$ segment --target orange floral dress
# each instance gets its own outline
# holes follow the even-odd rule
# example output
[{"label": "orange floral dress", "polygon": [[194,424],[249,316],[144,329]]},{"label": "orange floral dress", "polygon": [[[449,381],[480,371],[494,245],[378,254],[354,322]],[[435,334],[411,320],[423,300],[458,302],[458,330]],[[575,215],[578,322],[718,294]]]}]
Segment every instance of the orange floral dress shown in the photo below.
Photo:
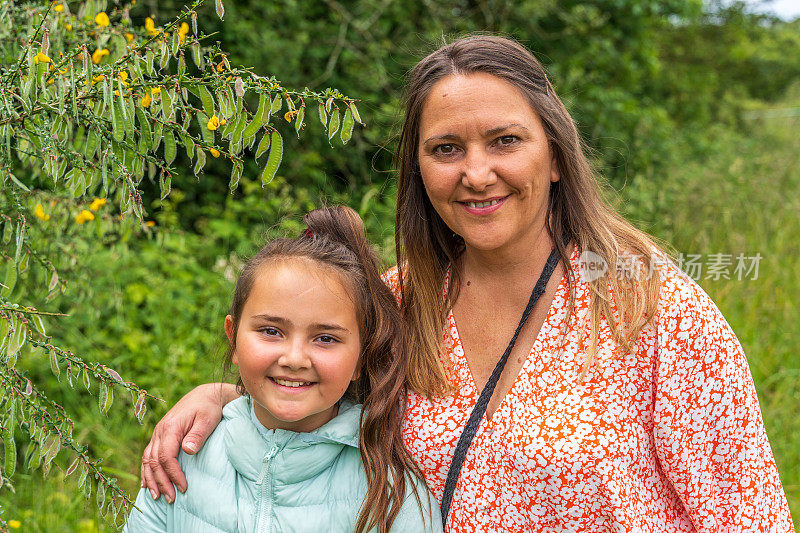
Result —
[{"label": "orange floral dress", "polygon": [[[569,296],[565,275],[520,374],[490,420],[484,419],[470,447],[453,498],[447,528],[449,533],[498,532],[590,532],[663,533],[794,532],[789,510],[763,424],[755,388],[742,347],[716,306],[698,285],[671,266],[663,269],[660,301],[656,318],[644,329],[633,355],[617,355],[607,323],[601,323],[596,360],[584,380],[579,379],[590,337],[588,284],[581,278],[576,249],[571,260],[576,282],[574,315],[564,329]],[[462,348],[452,312],[444,334],[443,355],[451,360],[455,392],[449,396],[428,398],[410,392],[404,428],[405,443],[420,466],[433,493],[441,500],[447,473],[458,438],[479,395]],[[396,268],[386,273],[386,282],[399,294]]]}]

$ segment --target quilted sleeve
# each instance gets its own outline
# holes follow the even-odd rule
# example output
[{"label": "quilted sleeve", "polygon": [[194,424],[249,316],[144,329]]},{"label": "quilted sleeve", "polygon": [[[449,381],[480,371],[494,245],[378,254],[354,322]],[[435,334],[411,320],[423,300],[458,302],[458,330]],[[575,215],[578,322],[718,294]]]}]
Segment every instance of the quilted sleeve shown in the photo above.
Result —
[{"label": "quilted sleeve", "polygon": [[142,488],[139,492],[135,501],[135,507],[131,512],[126,522],[123,533],[132,533],[167,532],[167,515],[170,509],[165,497],[161,496],[158,500],[153,500],[146,488]]},{"label": "quilted sleeve", "polygon": [[661,467],[683,503],[698,533],[749,532],[789,533],[794,531],[787,503],[764,427],[757,396],[746,358],[736,336],[713,302],[697,284],[687,278],[666,283],[666,297],[657,317],[658,339],[654,379],[654,440]]}]

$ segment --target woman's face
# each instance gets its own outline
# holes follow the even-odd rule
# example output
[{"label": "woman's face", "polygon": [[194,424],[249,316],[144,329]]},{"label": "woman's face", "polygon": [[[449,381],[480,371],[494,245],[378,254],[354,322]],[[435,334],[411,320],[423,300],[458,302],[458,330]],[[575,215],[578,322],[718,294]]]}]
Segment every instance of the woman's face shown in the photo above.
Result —
[{"label": "woman's face", "polygon": [[444,78],[435,84],[423,106],[420,124],[418,157],[423,182],[432,205],[450,229],[463,238],[468,249],[503,252],[519,248],[528,250],[541,234],[545,224],[550,183],[559,180],[558,171],[539,117],[516,87],[501,78],[485,73],[474,73],[465,75],[455,74]]}]

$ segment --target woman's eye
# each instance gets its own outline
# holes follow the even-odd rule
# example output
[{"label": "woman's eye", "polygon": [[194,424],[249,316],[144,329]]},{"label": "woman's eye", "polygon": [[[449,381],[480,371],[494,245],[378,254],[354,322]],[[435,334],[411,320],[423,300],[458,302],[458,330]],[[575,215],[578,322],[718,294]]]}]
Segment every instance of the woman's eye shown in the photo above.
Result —
[{"label": "woman's eye", "polygon": [[449,155],[455,152],[455,146],[451,144],[442,144],[434,147],[434,153],[441,155]]},{"label": "woman's eye", "polygon": [[507,136],[503,136],[498,139],[498,144],[502,146],[508,145],[512,144],[516,142],[518,138],[516,136],[512,135],[505,135]]}]

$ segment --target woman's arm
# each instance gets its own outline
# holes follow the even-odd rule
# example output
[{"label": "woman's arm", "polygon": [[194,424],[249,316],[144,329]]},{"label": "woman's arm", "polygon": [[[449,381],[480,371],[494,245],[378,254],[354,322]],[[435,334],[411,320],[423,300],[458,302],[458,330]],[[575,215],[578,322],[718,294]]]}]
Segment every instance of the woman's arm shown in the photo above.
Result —
[{"label": "woman's arm", "polygon": [[187,487],[186,479],[176,459],[181,448],[188,454],[194,454],[200,449],[221,420],[223,406],[239,396],[234,385],[225,383],[213,383],[198,386],[183,397],[176,404],[155,427],[151,441],[144,450],[141,468],[141,486],[148,488],[153,499],[163,494],[170,504],[175,500],[175,486],[183,493]]},{"label": "woman's arm", "polygon": [[654,420],[654,439],[661,467],[679,496],[698,531],[721,531],[734,524],[734,530],[788,532],[793,531],[786,500],[764,427],[756,393],[745,355],[732,330],[708,296],[693,282],[674,293],[668,307],[658,321],[659,340],[655,387]]}]

